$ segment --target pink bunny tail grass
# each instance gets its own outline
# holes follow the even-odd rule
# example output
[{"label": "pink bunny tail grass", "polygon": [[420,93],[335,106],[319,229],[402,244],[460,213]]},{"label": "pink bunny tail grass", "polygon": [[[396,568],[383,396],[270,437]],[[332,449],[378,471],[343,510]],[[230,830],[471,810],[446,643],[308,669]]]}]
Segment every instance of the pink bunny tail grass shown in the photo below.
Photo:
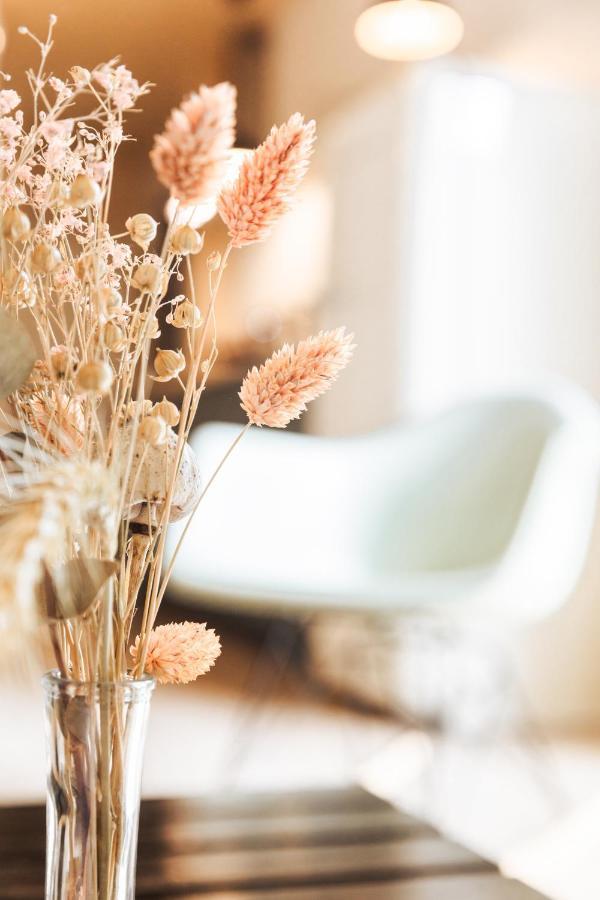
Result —
[{"label": "pink bunny tail grass", "polygon": [[252,425],[284,428],[291,421],[300,417],[309,402],[327,391],[350,360],[354,349],[352,334],[346,334],[344,327],[333,331],[323,332],[298,343],[296,348],[286,344],[262,365],[249,371],[239,393],[241,404]]},{"label": "pink bunny tail grass", "polygon": [[196,93],[189,95],[178,108],[174,109],[166,123],[164,133],[156,136],[150,158],[159,181],[168,188],[172,196],[185,205],[211,199],[217,193],[226,174],[229,155],[235,139],[236,88],[228,82],[223,82],[212,87],[201,85]]},{"label": "pink bunny tail grass", "polygon": [[[219,638],[212,629],[207,629],[206,623],[183,622],[166,624],[156,627],[150,634],[144,672],[155,677],[160,684],[174,684],[191,682],[207,672],[214,664],[221,652],[221,647]],[[135,664],[140,644],[139,635],[129,651]]]},{"label": "pink bunny tail grass", "polygon": [[265,141],[244,160],[237,179],[221,192],[218,202],[218,213],[228,229],[233,247],[240,247],[265,239],[278,219],[289,209],[290,200],[305,174],[313,151],[316,134],[316,126],[314,121],[305,122],[301,114],[295,113],[284,125],[274,126]]}]

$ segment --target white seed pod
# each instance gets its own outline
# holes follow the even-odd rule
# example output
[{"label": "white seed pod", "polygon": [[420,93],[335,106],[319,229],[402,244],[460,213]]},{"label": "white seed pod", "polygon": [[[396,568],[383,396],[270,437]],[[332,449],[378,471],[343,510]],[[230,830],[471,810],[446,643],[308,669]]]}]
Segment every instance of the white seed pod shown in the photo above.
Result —
[{"label": "white seed pod", "polygon": [[113,381],[113,371],[109,364],[101,360],[83,363],[78,369],[76,375],[76,384],[78,389],[83,392],[89,393],[106,394],[109,390]]},{"label": "white seed pod", "polygon": [[55,345],[50,350],[50,366],[55,377],[63,379],[68,374],[71,368],[71,361],[68,349],[63,345]]},{"label": "white seed pod", "polygon": [[113,315],[121,311],[123,304],[123,299],[120,293],[115,289],[108,286],[103,286],[98,292],[99,309],[104,314],[109,315]]},{"label": "white seed pod", "polygon": [[180,417],[180,411],[176,405],[163,396],[162,400],[153,405],[151,413],[152,416],[158,416],[164,420],[169,426],[174,427],[179,423]]},{"label": "white seed pod", "polygon": [[97,278],[99,280],[105,276],[107,272],[107,266],[105,261],[97,254],[92,252],[80,256],[74,263],[75,272],[80,281],[87,281],[95,282]]},{"label": "white seed pod", "polygon": [[134,272],[131,281],[132,285],[140,291],[155,294],[159,292],[161,288],[163,279],[162,272],[159,266],[152,263],[142,263]]},{"label": "white seed pod", "polygon": [[112,352],[121,352],[127,347],[128,343],[126,336],[122,328],[115,322],[109,319],[105,324],[102,330],[102,337],[105,347]]},{"label": "white seed pod", "polygon": [[141,419],[139,427],[139,433],[141,440],[153,447],[159,447],[166,443],[168,437],[169,429],[167,423],[161,416],[149,415]]},{"label": "white seed pod", "polygon": [[186,364],[184,355],[181,350],[158,349],[155,355],[154,362],[154,367],[156,375],[152,376],[155,381],[166,382],[177,376],[184,369]]},{"label": "white seed pod", "polygon": [[221,264],[221,254],[217,251],[212,251],[208,256],[206,262],[208,270],[212,272],[216,271],[220,268]]},{"label": "white seed pod", "polygon": [[166,317],[167,322],[177,328],[198,328],[202,323],[202,315],[200,309],[188,299],[186,299],[174,306],[171,311]]},{"label": "white seed pod", "polygon": [[139,213],[127,219],[125,226],[132,240],[146,251],[148,245],[156,238],[158,224],[151,216],[145,213]]},{"label": "white seed pod", "polygon": [[63,180],[57,179],[52,185],[49,196],[49,203],[54,206],[63,207],[69,202],[70,196],[70,191],[68,186]]},{"label": "white seed pod", "polygon": [[59,251],[56,247],[45,242],[41,242],[35,247],[31,256],[31,266],[33,271],[40,274],[48,274],[53,272],[62,262],[62,258]]},{"label": "white seed pod", "polygon": [[25,269],[17,270],[14,266],[10,266],[3,274],[1,279],[2,287],[2,295],[5,302],[18,308],[26,307],[30,308],[34,306],[36,302],[36,295],[32,287],[30,277]]},{"label": "white seed pod", "polygon": [[19,242],[25,239],[29,234],[31,230],[31,224],[28,215],[17,207],[9,207],[4,214],[2,218],[2,235],[13,242]]},{"label": "white seed pod", "polygon": [[202,249],[204,241],[204,237],[189,225],[181,225],[174,230],[170,240],[170,249],[176,254],[184,256],[198,254]]},{"label": "white seed pod", "polygon": [[91,72],[86,68],[79,66],[74,66],[68,70],[76,86],[83,87],[91,82]]},{"label": "white seed pod", "polygon": [[96,205],[100,202],[102,195],[99,185],[90,176],[83,174],[78,174],[74,180],[71,186],[69,194],[69,200],[72,205],[78,208],[84,208],[92,205]]},{"label": "white seed pod", "polygon": [[[158,447],[153,447],[146,443],[138,433],[126,490],[130,501],[129,511],[132,522],[150,525],[154,527],[158,525],[171,480],[174,475],[178,438],[176,433],[169,429],[166,443]],[[185,517],[192,511],[201,493],[201,480],[198,460],[190,445],[186,443],[183,449],[180,467],[176,477],[172,498],[169,521],[173,522]],[[125,448],[129,446],[132,436],[133,424],[128,422],[119,434],[123,449],[119,456],[124,470],[127,459]]]}]

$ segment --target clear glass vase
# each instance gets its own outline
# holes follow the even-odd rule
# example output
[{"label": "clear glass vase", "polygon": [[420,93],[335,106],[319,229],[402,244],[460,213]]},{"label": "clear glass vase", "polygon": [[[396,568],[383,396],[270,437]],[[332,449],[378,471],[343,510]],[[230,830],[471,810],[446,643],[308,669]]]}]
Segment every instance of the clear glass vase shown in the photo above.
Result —
[{"label": "clear glass vase", "polygon": [[48,763],[47,799],[46,900],[135,900],[135,874],[142,762],[149,705],[154,685],[152,677],[106,684],[76,682],[61,677],[57,671],[44,676]]}]

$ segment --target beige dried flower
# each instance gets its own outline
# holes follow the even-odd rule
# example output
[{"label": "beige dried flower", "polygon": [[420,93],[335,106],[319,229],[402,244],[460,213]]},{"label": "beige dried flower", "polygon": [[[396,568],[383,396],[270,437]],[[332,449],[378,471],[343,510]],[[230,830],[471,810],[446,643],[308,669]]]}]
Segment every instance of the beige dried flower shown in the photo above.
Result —
[{"label": "beige dried flower", "polygon": [[102,195],[99,185],[89,176],[85,174],[78,174],[74,180],[69,193],[69,200],[72,205],[79,208],[96,205],[100,202]]},{"label": "beige dried flower", "polygon": [[29,234],[31,230],[31,224],[28,215],[23,211],[17,207],[9,207],[5,212],[2,218],[2,235],[13,242],[19,242],[25,239]]},{"label": "beige dried flower", "polygon": [[105,323],[102,332],[102,337],[104,345],[110,352],[121,352],[128,346],[128,340],[122,328],[115,322],[110,320]]},{"label": "beige dried flower", "polygon": [[141,440],[149,444],[153,447],[158,447],[164,445],[167,441],[169,430],[166,422],[160,415],[149,415],[142,418],[139,427],[139,435]]},{"label": "beige dried flower", "polygon": [[31,256],[31,267],[34,272],[41,274],[48,274],[53,272],[62,262],[62,258],[59,251],[56,247],[45,242],[41,242],[35,247]]},{"label": "beige dried flower", "polygon": [[[159,626],[150,633],[144,669],[146,673],[154,676],[159,683],[168,684],[189,683],[210,670],[221,652],[220,640],[213,629],[207,629],[206,623],[185,622],[168,624]],[[140,648],[140,637],[138,636],[130,651],[135,664]]]},{"label": "beige dried flower", "polygon": [[64,559],[65,549],[71,546],[73,535],[84,536],[91,524],[100,542],[113,532],[116,525],[114,512],[118,499],[118,489],[113,472],[98,462],[91,462],[76,455],[70,459],[46,463],[41,476],[28,483],[18,482],[14,488],[12,502],[3,506],[0,522],[0,543],[3,551],[0,555],[0,618],[4,627],[15,625],[17,636],[24,626],[34,627],[39,624],[39,597],[37,590],[46,566],[50,567]]},{"label": "beige dried flower", "polygon": [[302,115],[296,113],[284,124],[279,127],[274,126],[263,144],[243,160],[238,177],[232,184],[225,187],[218,200],[218,211],[228,230],[233,246],[240,247],[265,239],[278,219],[289,209],[290,200],[305,174],[313,151],[316,131],[315,121],[304,122]]},{"label": "beige dried flower", "polygon": [[20,407],[29,426],[41,437],[44,448],[53,447],[67,457],[83,448],[84,439],[85,421],[81,398],[76,396],[70,396],[63,387],[46,383],[22,396]]},{"label": "beige dried flower", "polygon": [[259,368],[255,367],[247,374],[239,394],[241,405],[248,417],[249,422],[255,425],[282,428],[306,410],[306,404],[326,391],[349,361],[353,350],[353,335],[346,334],[343,328],[323,333],[299,342],[296,348],[286,344]]},{"label": "beige dried flower", "polygon": [[210,199],[216,194],[227,171],[229,152],[234,143],[235,127],[236,90],[231,84],[224,82],[211,87],[201,85],[197,91],[185,99],[179,108],[173,110],[165,125],[165,131],[156,137],[150,158],[159,181],[184,205],[196,203]]},{"label": "beige dried flower", "polygon": [[186,365],[185,358],[181,350],[162,349],[158,349],[155,355],[154,362],[155,376],[151,376],[155,381],[164,382],[168,381],[176,377],[184,370]]},{"label": "beige dried flower", "polygon": [[151,294],[155,294],[159,292],[161,288],[163,275],[160,267],[153,263],[147,262],[141,264],[134,272],[131,281],[133,286],[142,292],[147,292]]},{"label": "beige dried flower", "polygon": [[151,415],[156,416],[160,416],[169,426],[174,427],[179,423],[180,417],[180,411],[176,405],[163,396],[162,400],[153,405],[151,412]]},{"label": "beige dried flower", "polygon": [[210,272],[215,272],[220,268],[221,264],[221,254],[217,251],[212,251],[207,258],[207,267]]},{"label": "beige dried flower", "polygon": [[204,239],[195,229],[188,225],[181,225],[174,230],[170,240],[170,248],[176,254],[185,256],[197,254],[202,250]]},{"label": "beige dried flower", "polygon": [[166,317],[166,322],[177,328],[183,329],[199,327],[203,321],[200,309],[188,299],[185,299],[181,302],[177,303]]},{"label": "beige dried flower", "polygon": [[113,381],[113,371],[111,367],[107,362],[100,360],[83,363],[78,369],[76,375],[76,384],[79,390],[83,392],[90,393],[105,394],[109,391]]},{"label": "beige dried flower", "polygon": [[156,236],[158,224],[150,215],[143,213],[139,213],[127,219],[125,226],[132,240],[146,251],[148,247]]}]

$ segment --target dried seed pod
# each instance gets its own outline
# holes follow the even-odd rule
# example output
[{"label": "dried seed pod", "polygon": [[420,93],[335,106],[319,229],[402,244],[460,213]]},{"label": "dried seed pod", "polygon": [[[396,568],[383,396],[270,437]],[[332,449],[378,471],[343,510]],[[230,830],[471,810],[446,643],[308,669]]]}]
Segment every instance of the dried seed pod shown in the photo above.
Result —
[{"label": "dried seed pod", "polygon": [[104,324],[102,332],[102,337],[105,347],[112,352],[121,352],[127,347],[128,343],[126,336],[123,330],[118,324],[111,320]]},{"label": "dried seed pod", "polygon": [[174,230],[170,240],[170,249],[175,253],[179,255],[193,255],[199,253],[202,249],[204,240],[203,236],[189,225],[181,225]]},{"label": "dried seed pod", "polygon": [[45,242],[41,242],[35,247],[31,256],[31,266],[34,272],[41,274],[48,274],[53,272],[62,262],[62,258],[59,251],[56,247]]},{"label": "dried seed pod", "polygon": [[89,281],[94,282],[104,277],[107,272],[107,267],[105,262],[97,253],[88,253],[81,256],[75,261],[74,266],[75,272],[80,281]]},{"label": "dried seed pod", "polygon": [[156,315],[147,313],[140,313],[132,320],[131,331],[131,341],[136,342],[142,339],[151,341],[156,339],[161,336],[160,326]]},{"label": "dried seed pod", "polygon": [[160,349],[155,353],[154,364],[156,375],[152,377],[157,381],[166,382],[177,376],[184,369],[186,364],[184,355],[181,350]]},{"label": "dried seed pod", "polygon": [[83,174],[78,174],[74,180],[71,186],[69,194],[69,200],[72,205],[78,208],[84,208],[91,205],[96,205],[100,202],[102,195],[99,185],[90,176]]},{"label": "dried seed pod", "polygon": [[[173,478],[178,438],[176,433],[169,429],[166,444],[154,448],[143,441],[138,431],[133,458],[128,480],[127,493],[130,498],[130,514],[133,522],[157,526],[163,510],[169,484]],[[180,465],[175,480],[169,517],[170,522],[179,520],[191,512],[201,493],[201,480],[198,460],[190,445],[185,443]],[[126,446],[132,439],[133,426],[129,422],[120,433],[120,438]],[[121,459],[124,466],[128,454],[122,453],[117,458]]]},{"label": "dried seed pod", "polygon": [[176,405],[163,396],[162,400],[156,403],[152,408],[151,415],[161,417],[169,426],[174,427],[179,423],[180,415],[180,411]]},{"label": "dried seed pod", "polygon": [[82,87],[88,84],[91,80],[91,72],[86,68],[77,65],[68,70],[76,86]]},{"label": "dried seed pod", "polygon": [[13,242],[19,242],[25,239],[29,234],[31,230],[31,226],[29,218],[26,213],[21,210],[17,207],[9,207],[5,212],[2,218],[2,235]]},{"label": "dried seed pod", "polygon": [[139,427],[139,434],[141,439],[153,447],[158,447],[166,443],[169,431],[166,421],[159,416],[150,415],[142,418]]},{"label": "dried seed pod", "polygon": [[123,304],[123,299],[120,293],[115,289],[108,286],[104,286],[98,291],[98,295],[99,308],[102,313],[108,315],[113,315],[121,311]]},{"label": "dried seed pod", "polygon": [[76,379],[76,384],[79,390],[89,393],[106,394],[109,390],[113,381],[113,370],[107,362],[100,360],[83,363],[77,370]]},{"label": "dried seed pod", "polygon": [[68,186],[63,180],[57,179],[52,185],[49,195],[49,203],[54,206],[63,207],[69,203],[70,195],[70,191]]},{"label": "dried seed pod", "polygon": [[155,294],[159,292],[161,288],[163,279],[162,272],[159,266],[153,263],[142,263],[134,272],[131,281],[132,285],[140,291]]},{"label": "dried seed pod", "polygon": [[142,400],[132,400],[127,405],[124,412],[124,418],[128,421],[134,418],[139,414],[140,418],[151,414],[153,406],[152,401],[148,399],[144,399]]},{"label": "dried seed pod", "polygon": [[36,302],[36,295],[32,287],[30,277],[25,269],[18,270],[14,266],[10,266],[3,274],[1,279],[3,300],[7,303],[11,305],[17,306],[17,308],[26,307],[30,308],[34,306]]},{"label": "dried seed pod", "polygon": [[67,347],[63,345],[55,345],[50,350],[50,366],[55,377],[62,379],[68,374],[71,368],[71,360]]},{"label": "dried seed pod", "polygon": [[216,271],[220,268],[221,264],[221,254],[217,251],[212,251],[208,256],[206,261],[208,270],[212,272]]},{"label": "dried seed pod", "polygon": [[186,299],[174,306],[171,311],[166,317],[167,322],[177,328],[198,328],[202,323],[202,315],[200,309],[188,299]]},{"label": "dried seed pod", "polygon": [[156,238],[158,224],[150,215],[143,213],[139,213],[127,219],[125,226],[132,240],[146,251],[148,245]]}]

